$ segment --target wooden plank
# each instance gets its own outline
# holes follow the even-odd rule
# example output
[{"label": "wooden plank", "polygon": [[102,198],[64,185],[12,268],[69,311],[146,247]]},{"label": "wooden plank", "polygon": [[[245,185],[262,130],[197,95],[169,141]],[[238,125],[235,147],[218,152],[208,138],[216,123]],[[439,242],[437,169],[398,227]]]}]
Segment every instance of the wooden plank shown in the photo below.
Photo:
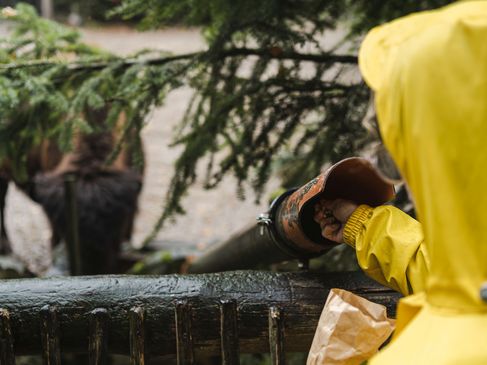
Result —
[{"label": "wooden plank", "polygon": [[48,305],[44,305],[40,310],[41,324],[41,333],[42,355],[44,365],[60,365],[61,363],[59,333],[59,325],[56,307]]},{"label": "wooden plank", "polygon": [[98,308],[91,311],[90,316],[89,350],[88,348],[89,356],[89,365],[102,365],[106,364],[107,358],[107,338],[108,322],[109,318],[107,309],[102,308]]},{"label": "wooden plank", "polygon": [[175,313],[176,335],[177,363],[179,365],[190,365],[194,364],[194,347],[192,333],[191,306],[186,300],[178,300],[175,304]]},{"label": "wooden plank", "polygon": [[130,323],[130,343],[131,365],[145,365],[145,311],[142,307],[138,306],[131,309],[129,313]]},{"label": "wooden plank", "polygon": [[222,300],[220,303],[220,325],[221,349],[222,365],[237,365],[240,363],[239,358],[238,316],[236,300]]},{"label": "wooden plank", "polygon": [[15,357],[13,343],[13,335],[11,330],[10,317],[10,312],[6,309],[0,308],[0,365],[15,365]]},{"label": "wooden plank", "polygon": [[271,360],[271,364],[276,365],[285,365],[284,335],[284,320],[282,312],[279,307],[271,306],[269,309],[269,341]]}]

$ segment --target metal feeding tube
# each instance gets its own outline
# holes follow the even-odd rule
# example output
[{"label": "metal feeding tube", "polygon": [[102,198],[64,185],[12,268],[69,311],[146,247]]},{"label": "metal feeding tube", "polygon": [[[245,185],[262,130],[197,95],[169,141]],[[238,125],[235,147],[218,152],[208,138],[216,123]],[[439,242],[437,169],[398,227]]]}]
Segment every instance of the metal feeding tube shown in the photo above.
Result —
[{"label": "metal feeding tube", "polygon": [[314,221],[315,205],[321,198],[332,200],[341,198],[351,200],[358,204],[366,204],[372,206],[377,206],[389,201],[393,198],[395,194],[393,185],[383,179],[370,162],[363,158],[355,157],[343,160],[332,166],[326,171],[299,188],[289,190],[277,197],[271,204],[268,211],[257,216],[257,224],[231,237],[226,241],[213,247],[207,252],[192,262],[188,268],[188,272],[195,273],[215,272],[242,269],[248,269],[292,259],[302,260],[305,268],[307,259],[318,256],[324,253],[336,244],[324,238],[321,233],[321,229],[318,223]]}]

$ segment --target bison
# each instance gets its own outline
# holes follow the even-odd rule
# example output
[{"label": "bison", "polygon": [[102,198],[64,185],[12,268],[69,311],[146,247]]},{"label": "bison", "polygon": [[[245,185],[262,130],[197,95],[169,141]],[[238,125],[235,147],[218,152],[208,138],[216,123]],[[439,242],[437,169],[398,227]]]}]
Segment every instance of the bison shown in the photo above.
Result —
[{"label": "bison", "polygon": [[[54,141],[44,140],[29,153],[26,165],[27,179],[19,182],[13,175],[8,161],[4,161],[0,166],[0,253],[5,254],[11,251],[8,236],[5,228],[4,205],[9,181],[12,181],[33,200],[41,205],[48,218],[52,231],[52,248],[66,239],[67,233],[66,204],[64,182],[65,175],[73,175],[77,181],[78,233],[82,256],[82,261],[90,261],[82,274],[104,274],[117,272],[117,260],[123,242],[131,239],[132,228],[137,209],[138,197],[142,186],[143,170],[134,166],[131,148],[124,147],[112,163],[107,164],[108,158],[112,153],[119,136],[120,125],[124,123],[125,114],[121,114],[115,131],[104,131],[87,134],[75,133],[72,151],[63,154]],[[104,123],[107,116],[108,108],[96,111],[91,111],[85,115],[91,124]]]}]

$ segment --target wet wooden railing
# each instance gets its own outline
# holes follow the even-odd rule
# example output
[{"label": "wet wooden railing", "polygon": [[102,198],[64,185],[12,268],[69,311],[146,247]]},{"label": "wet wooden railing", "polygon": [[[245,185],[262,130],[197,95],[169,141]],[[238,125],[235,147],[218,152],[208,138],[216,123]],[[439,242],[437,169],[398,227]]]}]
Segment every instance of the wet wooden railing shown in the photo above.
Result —
[{"label": "wet wooden railing", "polygon": [[219,355],[222,364],[239,364],[239,352],[250,353],[270,352],[273,364],[284,364],[286,351],[304,352],[309,349],[316,325],[329,289],[339,287],[355,292],[371,300],[384,304],[392,315],[398,294],[376,284],[358,273],[348,273],[321,275],[300,273],[235,272],[217,274],[193,275],[172,275],[156,277],[137,277],[121,276],[12,280],[0,282],[0,365],[13,365],[17,355],[42,354],[45,365],[60,365],[62,353],[87,353],[90,365],[103,365],[110,353],[130,355],[132,365],[144,365],[150,357],[176,355],[178,364],[193,364],[199,356]]}]

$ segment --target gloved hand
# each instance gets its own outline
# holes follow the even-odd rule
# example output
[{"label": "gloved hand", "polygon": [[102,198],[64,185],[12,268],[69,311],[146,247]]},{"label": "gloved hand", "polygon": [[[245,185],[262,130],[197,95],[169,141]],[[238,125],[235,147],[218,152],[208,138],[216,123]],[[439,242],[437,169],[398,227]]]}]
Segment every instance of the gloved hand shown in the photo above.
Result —
[{"label": "gloved hand", "polygon": [[349,218],[358,206],[358,205],[351,201],[343,199],[329,200],[322,199],[315,204],[315,210],[314,219],[320,226],[322,236],[329,240],[339,243],[344,243],[343,238],[343,230],[345,225]]}]

